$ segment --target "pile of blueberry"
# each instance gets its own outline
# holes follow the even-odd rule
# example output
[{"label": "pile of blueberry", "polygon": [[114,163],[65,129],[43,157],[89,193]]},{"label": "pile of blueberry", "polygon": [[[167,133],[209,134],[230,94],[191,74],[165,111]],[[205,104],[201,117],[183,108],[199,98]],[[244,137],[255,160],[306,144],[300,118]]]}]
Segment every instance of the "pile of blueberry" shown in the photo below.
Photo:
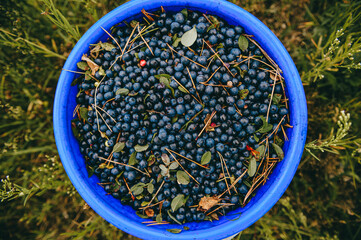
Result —
[{"label": "pile of blueberry", "polygon": [[[219,18],[186,9],[177,13],[168,13],[163,10],[151,14],[146,12],[146,21],[125,23],[114,27],[108,42],[92,46],[89,56],[84,56],[78,67],[87,72],[75,81],[79,90],[76,100],[78,105],[75,111],[78,117],[72,121],[73,130],[80,142],[80,149],[85,158],[88,169],[96,175],[105,191],[125,204],[132,206],[140,217],[148,217],[158,222],[179,223],[217,219],[231,210],[241,207],[247,193],[262,169],[261,162],[274,162],[282,160],[280,151],[283,143],[282,126],[288,123],[288,114],[281,78],[276,81],[272,65],[261,49],[248,38],[241,26],[231,26]],[[209,207],[200,206],[200,202],[219,198],[214,205]],[[235,180],[243,175],[241,179],[231,187]],[[262,161],[266,156],[270,161]]]}]

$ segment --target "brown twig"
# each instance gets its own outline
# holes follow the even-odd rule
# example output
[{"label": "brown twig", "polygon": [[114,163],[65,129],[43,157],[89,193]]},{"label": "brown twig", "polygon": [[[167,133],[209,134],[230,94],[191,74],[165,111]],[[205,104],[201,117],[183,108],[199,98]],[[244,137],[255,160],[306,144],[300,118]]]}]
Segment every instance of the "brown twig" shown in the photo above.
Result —
[{"label": "brown twig", "polygon": [[131,191],[127,182],[125,178],[123,176],[123,179],[129,192],[131,196],[133,201],[135,200],[135,198]]},{"label": "brown twig", "polygon": [[98,158],[101,159],[105,161],[120,165],[124,166],[129,167],[136,170],[136,171],[140,171],[139,172],[146,175],[150,177],[150,176],[149,172],[148,174],[142,171],[137,168],[127,164],[117,162],[101,157]]},{"label": "brown twig", "polygon": [[191,59],[187,57],[182,54],[181,54],[175,50],[167,43],[167,45],[170,49],[170,50],[175,52],[179,55],[185,58],[199,66],[203,68],[208,69],[206,67],[202,65],[197,62],[196,62]]},{"label": "brown twig", "polygon": [[101,26],[101,27],[103,30],[104,31],[114,40],[118,47],[119,47],[120,51],[122,51],[122,49],[117,40],[105,29]]},{"label": "brown twig", "polygon": [[165,182],[164,179],[163,181],[155,194],[151,200],[148,204],[147,206],[151,206],[150,205],[157,195],[161,189]]},{"label": "brown twig", "polygon": [[165,148],[166,150],[171,152],[189,161],[194,163],[203,168],[208,169],[208,168],[200,164],[195,161],[188,158],[174,151],[167,148]]},{"label": "brown twig", "polygon": [[171,152],[167,150],[171,155],[174,159],[179,165],[192,179],[199,184],[200,184],[187,170],[183,167],[172,153],[173,152]]},{"label": "brown twig", "polygon": [[205,125],[197,137],[196,140],[200,137],[203,132],[207,127],[210,123],[212,119],[216,113],[218,111],[213,111],[210,117]]},{"label": "brown twig", "polygon": [[219,59],[226,68],[230,74],[234,77],[234,75],[229,69],[225,63],[223,61],[218,54],[219,53],[216,53],[210,45],[203,39],[203,40],[207,45],[213,52],[214,53],[218,56]]}]

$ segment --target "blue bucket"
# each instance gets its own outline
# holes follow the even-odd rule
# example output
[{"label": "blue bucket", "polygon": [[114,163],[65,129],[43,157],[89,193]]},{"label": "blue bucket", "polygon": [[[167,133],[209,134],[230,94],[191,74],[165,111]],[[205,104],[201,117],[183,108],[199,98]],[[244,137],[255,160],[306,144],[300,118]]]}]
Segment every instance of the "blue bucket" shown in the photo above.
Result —
[{"label": "blue bucket", "polygon": [[[238,6],[223,0],[179,0],[175,1],[159,0],[134,0],[122,5],[106,15],[92,26],[83,36],[75,46],[64,65],[64,69],[77,71],[76,63],[80,61],[83,54],[89,52],[89,45],[100,41],[104,41],[109,37],[101,28],[108,30],[114,25],[124,20],[139,18],[139,14],[143,8],[149,12],[157,10],[162,6],[168,11],[179,11],[185,8],[192,10],[196,10],[221,17],[233,25],[240,25],[245,28],[246,33],[254,35],[254,38],[277,64],[282,69],[286,84],[286,91],[290,107],[290,124],[294,127],[287,130],[289,141],[285,141],[284,148],[285,156],[284,160],[278,163],[266,184],[259,188],[256,194],[246,206],[231,212],[226,216],[221,217],[218,221],[198,223],[194,222],[183,224],[191,229],[174,235],[165,229],[180,228],[180,225],[163,225],[148,227],[141,223],[145,220],[137,216],[131,207],[122,205],[118,200],[109,195],[97,184],[98,180],[96,176],[88,177],[84,159],[80,152],[79,145],[72,132],[71,125],[72,116],[76,103],[77,87],[72,87],[71,83],[77,75],[67,71],[62,71],[57,87],[54,104],[54,132],[58,151],[67,174],[78,192],[91,208],[106,220],[118,228],[142,239],[222,239],[233,235],[247,228],[259,219],[275,204],[285,191],[294,176],[302,154],[306,138],[307,124],[307,107],[303,87],[297,70],[290,56],[278,38],[258,19]],[[238,220],[230,221],[238,216],[233,214],[242,212]]]}]

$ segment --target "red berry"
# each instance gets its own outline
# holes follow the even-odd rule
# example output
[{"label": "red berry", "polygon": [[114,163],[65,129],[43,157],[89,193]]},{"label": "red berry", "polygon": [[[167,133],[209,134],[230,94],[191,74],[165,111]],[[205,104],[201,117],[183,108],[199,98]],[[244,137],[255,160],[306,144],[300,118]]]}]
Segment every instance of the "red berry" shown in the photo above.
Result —
[{"label": "red berry", "polygon": [[216,124],[215,123],[211,123],[210,127],[211,126],[212,127],[216,127]]},{"label": "red berry", "polygon": [[140,66],[143,67],[146,65],[146,61],[144,60],[140,60]]}]

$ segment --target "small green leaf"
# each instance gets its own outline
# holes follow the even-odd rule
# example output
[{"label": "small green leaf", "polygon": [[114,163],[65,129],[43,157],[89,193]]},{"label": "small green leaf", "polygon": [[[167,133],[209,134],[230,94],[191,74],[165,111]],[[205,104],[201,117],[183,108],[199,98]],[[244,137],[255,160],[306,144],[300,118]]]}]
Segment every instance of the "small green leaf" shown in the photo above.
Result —
[{"label": "small green leaf", "polygon": [[119,142],[115,144],[113,148],[113,152],[119,152],[123,150],[125,146],[125,143],[123,142]]},{"label": "small green leaf", "polygon": [[272,145],[276,153],[280,159],[281,161],[284,157],[284,153],[281,147],[274,143],[272,143]]},{"label": "small green leaf", "polygon": [[187,173],[183,171],[177,171],[176,177],[177,175],[177,180],[178,184],[180,184],[187,185],[190,181],[190,179]]},{"label": "small green leaf", "polygon": [[212,29],[217,28],[218,28],[220,24],[217,18],[213,16],[209,16],[209,18],[212,23],[207,29],[207,32]]},{"label": "small green leaf", "polygon": [[154,189],[154,185],[151,183],[149,183],[147,187],[148,192],[151,194],[153,193]]},{"label": "small green leaf", "polygon": [[130,165],[131,166],[136,164],[137,162],[138,164],[138,160],[136,158],[136,152],[133,152],[130,157],[129,162],[128,160],[128,165]]},{"label": "small green leaf", "polygon": [[252,177],[255,175],[257,168],[256,160],[253,156],[250,160],[248,168],[248,174],[251,178]]},{"label": "small green leaf", "polygon": [[211,159],[211,153],[212,152],[208,151],[204,153],[201,159],[201,165],[205,165],[209,163]]},{"label": "small green leaf", "polygon": [[130,22],[130,26],[133,28],[134,28],[138,25],[136,24],[139,24],[139,22],[135,20],[133,20]]},{"label": "small green leaf", "polygon": [[78,68],[85,71],[89,69],[89,67],[87,63],[83,61],[81,61],[77,63]]},{"label": "small green leaf", "polygon": [[99,75],[104,76],[106,75],[104,70],[101,66],[99,69]]},{"label": "small green leaf", "polygon": [[183,46],[188,47],[192,46],[197,39],[197,31],[195,25],[192,29],[184,33],[181,38],[181,42]]},{"label": "small green leaf", "polygon": [[146,151],[149,147],[149,145],[148,144],[144,145],[139,145],[138,143],[134,148],[136,152],[142,152]]},{"label": "small green leaf", "polygon": [[177,40],[176,38],[172,44],[173,47],[178,47],[179,43],[181,42],[181,38],[177,38]]},{"label": "small green leaf", "polygon": [[165,87],[166,85],[169,89],[170,85],[170,80],[168,78],[164,77],[160,77],[159,82],[165,84]]},{"label": "small green leaf", "polygon": [[141,203],[141,207],[144,207],[148,205],[150,203],[148,201],[144,201]]},{"label": "small green leaf", "polygon": [[162,221],[162,215],[163,214],[159,213],[156,218],[156,222],[159,223],[163,222]]},{"label": "small green leaf", "polygon": [[136,215],[144,219],[148,219],[149,217],[138,212],[136,212]]},{"label": "small green leaf", "polygon": [[170,210],[167,211],[167,212],[170,218],[180,225],[182,225],[170,212]]},{"label": "small green leaf", "polygon": [[216,48],[216,51],[221,48],[224,48],[224,45],[221,43],[219,43]]},{"label": "small green leaf", "polygon": [[186,226],[184,226],[183,229],[185,230],[189,230],[190,228]]},{"label": "small green leaf", "polygon": [[266,152],[266,149],[265,144],[264,146],[263,144],[259,146],[256,150],[258,153],[259,151],[259,154],[258,159],[259,159],[263,158]]},{"label": "small green leaf", "polygon": [[264,117],[265,116],[260,116],[261,119],[263,123],[262,127],[258,130],[256,131],[262,133],[266,133],[273,129],[273,125],[268,123]]},{"label": "small green leaf", "polygon": [[145,104],[146,99],[151,95],[149,93],[145,95],[143,103],[144,102]]},{"label": "small green leaf", "polygon": [[161,158],[165,165],[168,166],[170,164],[170,160],[169,156],[165,153],[164,152],[161,156]]},{"label": "small green leaf", "polygon": [[172,233],[177,234],[183,231],[181,230],[183,229],[165,229],[169,232]]},{"label": "small green leaf", "polygon": [[159,80],[162,76],[163,77],[169,79],[171,78],[171,76],[167,74],[157,74],[159,75],[154,75],[155,78]]},{"label": "small green leaf", "polygon": [[241,98],[242,100],[246,98],[248,96],[249,92],[249,90],[247,89],[243,89],[239,91],[240,100]]},{"label": "small green leaf", "polygon": [[88,178],[89,178],[94,174],[95,170],[96,169],[94,169],[87,164],[86,167],[87,172],[88,174]]},{"label": "small green leaf", "polygon": [[173,123],[177,122],[178,118],[178,115],[177,115],[171,119],[171,123]]},{"label": "small green leaf", "polygon": [[169,169],[172,170],[176,169],[176,167],[177,169],[179,165],[178,162],[175,161],[173,162],[169,165]]},{"label": "small green leaf", "polygon": [[178,88],[181,92],[186,93],[188,93],[188,91],[182,86],[178,86]]},{"label": "small green leaf", "polygon": [[248,48],[249,42],[247,38],[245,36],[241,35],[238,40],[238,45],[241,50],[244,51]]},{"label": "small green leaf", "polygon": [[116,95],[127,95],[129,93],[129,89],[125,88],[121,88],[116,91]]},{"label": "small green leaf", "polygon": [[259,142],[259,139],[256,135],[255,133],[253,136],[256,142]]},{"label": "small green leaf", "polygon": [[188,10],[186,8],[181,11],[181,12],[184,16],[186,21],[188,17]]},{"label": "small green leaf", "polygon": [[174,95],[174,90],[170,85],[170,80],[164,77],[160,77],[159,81],[164,84],[167,88],[171,90],[173,97]]},{"label": "small green leaf", "polygon": [[79,107],[79,111],[80,115],[81,118],[87,121],[88,117],[88,109],[84,107]]},{"label": "small green leaf", "polygon": [[172,200],[171,205],[172,212],[175,212],[176,211],[185,204],[184,201],[184,196],[183,194],[179,194]]},{"label": "small green leaf", "polygon": [[278,105],[282,97],[282,94],[274,94],[272,99],[272,103],[276,105]]},{"label": "small green leaf", "polygon": [[134,196],[135,195],[136,196],[142,194],[144,189],[143,187],[138,186],[133,189],[131,189],[131,190]]},{"label": "small green leaf", "polygon": [[115,46],[110,43],[106,42],[102,43],[100,43],[100,45],[103,49],[107,51],[111,51],[112,49],[117,48]]}]

